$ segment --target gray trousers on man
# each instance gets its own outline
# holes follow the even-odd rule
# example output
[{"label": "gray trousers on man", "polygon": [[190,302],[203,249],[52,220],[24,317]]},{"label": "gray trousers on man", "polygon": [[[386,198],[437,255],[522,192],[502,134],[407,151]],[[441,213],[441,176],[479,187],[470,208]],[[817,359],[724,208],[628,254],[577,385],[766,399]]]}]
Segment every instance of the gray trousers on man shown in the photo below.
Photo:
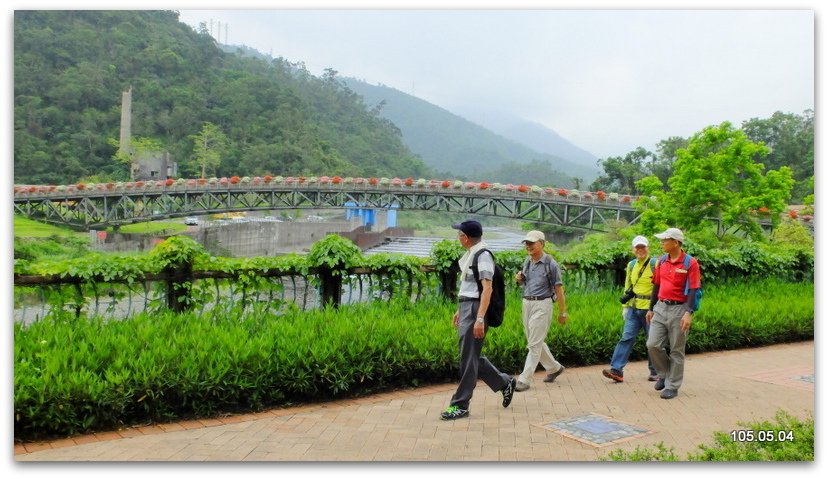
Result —
[{"label": "gray trousers on man", "polygon": [[[681,319],[686,311],[685,304],[669,305],[659,301],[653,309],[654,313],[649,329],[647,345],[650,360],[655,368],[659,377],[664,378],[666,389],[678,390],[682,386],[684,369],[685,349],[689,332],[681,331]],[[670,349],[669,356],[664,348],[665,343],[669,344]]]},{"label": "gray trousers on man", "polygon": [[478,339],[474,337],[473,331],[479,305],[479,301],[466,301],[459,303],[460,317],[458,329],[460,356],[460,370],[461,378],[457,389],[451,400],[450,406],[457,406],[463,409],[469,409],[469,404],[478,379],[482,379],[494,392],[504,389],[510,381],[510,376],[501,372],[485,357],[481,355],[484,339]]}]

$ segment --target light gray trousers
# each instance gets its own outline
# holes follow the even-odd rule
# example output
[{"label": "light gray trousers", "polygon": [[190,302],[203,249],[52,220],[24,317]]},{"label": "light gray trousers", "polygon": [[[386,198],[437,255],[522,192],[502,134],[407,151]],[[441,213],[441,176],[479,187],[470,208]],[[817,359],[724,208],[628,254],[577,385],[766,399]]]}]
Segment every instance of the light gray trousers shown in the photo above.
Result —
[{"label": "light gray trousers", "polygon": [[[679,390],[683,381],[685,354],[685,349],[689,333],[681,330],[681,319],[686,310],[685,304],[668,305],[659,301],[654,308],[654,314],[650,325],[647,346],[650,359],[657,372],[658,376],[665,379],[665,389]],[[664,348],[664,344],[669,344],[669,356]]]},{"label": "light gray trousers", "polygon": [[543,366],[547,373],[553,373],[559,371],[562,366],[554,357],[545,341],[550,327],[553,307],[552,298],[531,301],[524,299],[522,305],[523,323],[525,336],[527,340],[527,347],[528,351],[523,371],[518,378],[520,382],[531,385],[533,381],[533,377],[539,363]]},{"label": "light gray trousers", "polygon": [[460,352],[460,362],[459,366],[461,378],[457,389],[452,397],[450,405],[469,410],[469,404],[478,379],[482,379],[493,391],[499,391],[506,387],[510,380],[509,376],[499,371],[486,357],[481,355],[484,339],[475,339],[473,331],[479,305],[479,301],[467,301],[459,303],[460,315],[458,330],[458,340]]}]

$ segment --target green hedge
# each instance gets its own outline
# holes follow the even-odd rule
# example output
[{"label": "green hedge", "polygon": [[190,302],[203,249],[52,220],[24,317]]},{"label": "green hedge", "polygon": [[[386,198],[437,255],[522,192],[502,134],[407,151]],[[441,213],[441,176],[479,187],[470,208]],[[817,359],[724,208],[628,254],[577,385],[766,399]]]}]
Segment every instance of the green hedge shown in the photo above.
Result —
[{"label": "green hedge", "polygon": [[[234,312],[220,316],[166,313],[142,314],[122,322],[68,315],[14,327],[14,375],[15,439],[25,440],[68,435],[175,418],[199,417],[357,395],[413,385],[451,381],[457,378],[457,338],[450,319],[457,305],[436,298],[412,304],[407,301],[383,302],[304,312],[289,310],[283,316]],[[690,353],[814,339],[814,283],[789,283],[767,280],[750,284],[724,284],[707,287],[702,309],[697,315],[688,346]],[[607,363],[623,326],[617,289],[591,293],[570,291],[567,298],[571,321],[563,327],[554,322],[547,340],[557,359],[569,366]],[[483,352],[504,372],[520,372],[525,356],[519,297],[514,290],[508,300],[505,325],[490,332]],[[634,349],[634,359],[645,357],[643,336]]]}]

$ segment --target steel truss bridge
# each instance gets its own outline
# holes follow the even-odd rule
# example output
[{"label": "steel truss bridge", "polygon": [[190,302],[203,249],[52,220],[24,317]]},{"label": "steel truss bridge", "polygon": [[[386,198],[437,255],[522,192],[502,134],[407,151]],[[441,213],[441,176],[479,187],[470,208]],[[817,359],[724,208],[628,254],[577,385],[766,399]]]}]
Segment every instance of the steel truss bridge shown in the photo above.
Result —
[{"label": "steel truss bridge", "polygon": [[47,187],[22,188],[14,197],[14,213],[39,221],[82,229],[94,229],[170,218],[229,212],[288,209],[391,208],[491,216],[550,224],[602,232],[606,223],[613,220],[634,224],[641,218],[634,206],[624,201],[558,195],[556,190],[528,191],[428,186],[332,184],[269,184],[202,185],[192,186],[179,185],[137,189],[52,191]]}]

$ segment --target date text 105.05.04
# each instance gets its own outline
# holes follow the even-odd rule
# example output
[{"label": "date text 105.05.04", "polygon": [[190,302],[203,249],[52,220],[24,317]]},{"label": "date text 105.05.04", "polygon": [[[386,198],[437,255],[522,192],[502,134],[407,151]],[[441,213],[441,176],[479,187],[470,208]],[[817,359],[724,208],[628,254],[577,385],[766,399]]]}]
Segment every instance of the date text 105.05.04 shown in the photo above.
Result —
[{"label": "date text 105.05.04", "polygon": [[735,442],[787,442],[794,441],[794,436],[793,431],[779,430],[770,430],[734,430],[730,432],[731,439]]}]

